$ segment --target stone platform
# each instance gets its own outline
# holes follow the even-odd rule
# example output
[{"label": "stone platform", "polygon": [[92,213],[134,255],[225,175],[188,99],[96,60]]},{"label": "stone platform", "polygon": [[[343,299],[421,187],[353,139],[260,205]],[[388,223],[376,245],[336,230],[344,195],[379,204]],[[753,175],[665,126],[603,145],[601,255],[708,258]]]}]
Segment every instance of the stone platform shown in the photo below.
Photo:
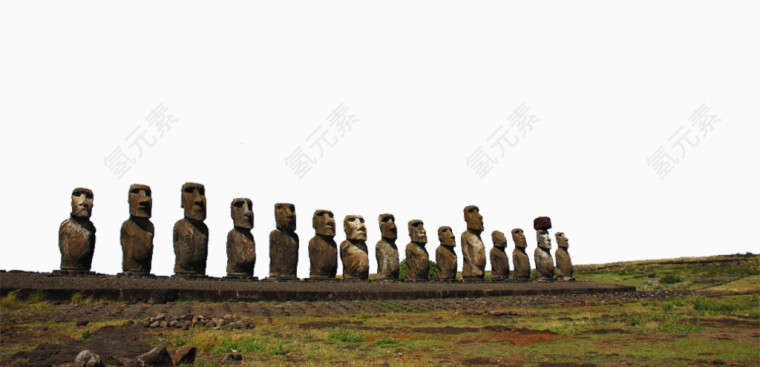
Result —
[{"label": "stone platform", "polygon": [[580,294],[635,292],[635,287],[581,281],[569,282],[491,282],[473,283],[417,282],[413,283],[364,281],[360,282],[317,282],[303,281],[275,282],[228,280],[221,278],[188,279],[164,277],[146,278],[118,277],[114,275],[72,276],[42,273],[9,271],[0,273],[0,295],[5,296],[12,292],[21,298],[27,298],[30,294],[39,293],[47,300],[55,302],[68,302],[76,292],[83,296],[114,301],[163,303],[173,301],[233,302],[240,301],[316,301],[339,300],[366,300],[475,297]]}]

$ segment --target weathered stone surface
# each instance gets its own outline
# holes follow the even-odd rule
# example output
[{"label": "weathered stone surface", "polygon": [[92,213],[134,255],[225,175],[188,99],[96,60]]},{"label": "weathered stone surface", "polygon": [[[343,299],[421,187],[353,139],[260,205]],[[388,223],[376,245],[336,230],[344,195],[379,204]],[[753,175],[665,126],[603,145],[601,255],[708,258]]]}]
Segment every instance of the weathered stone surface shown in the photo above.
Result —
[{"label": "weathered stone surface", "polygon": [[240,353],[236,352],[232,352],[227,354],[222,358],[221,363],[221,364],[225,365],[226,364],[239,364],[243,359],[242,355]]},{"label": "weathered stone surface", "polygon": [[226,247],[227,253],[227,272],[228,276],[238,276],[253,277],[256,258],[255,241],[251,231],[254,226],[254,215],[252,209],[252,201],[247,198],[235,198],[231,203],[231,216],[233,220],[234,228],[228,232]]},{"label": "weathered stone surface", "polygon": [[429,266],[429,257],[425,247],[427,241],[426,232],[424,228],[424,223],[420,220],[411,220],[408,224],[408,230],[412,241],[406,246],[407,278],[411,280],[428,280]]},{"label": "weathered stone surface", "polygon": [[337,269],[337,245],[334,240],[336,223],[332,212],[328,210],[316,210],[313,216],[312,225],[315,230],[315,236],[309,241],[310,275],[311,278],[327,278],[332,279],[336,277]]},{"label": "weathered stone surface", "polygon": [[505,250],[507,243],[504,233],[499,231],[492,231],[492,239],[494,246],[490,251],[490,257],[492,268],[492,280],[496,280],[496,281],[508,279],[510,270],[509,265],[508,257],[505,252]]},{"label": "weathered stone surface", "polygon": [[559,248],[563,248],[567,249],[569,247],[569,243],[568,239],[563,232],[557,232],[555,235],[557,242]]},{"label": "weathered stone surface", "polygon": [[184,218],[175,223],[173,231],[173,239],[175,255],[175,263],[174,272],[178,275],[205,275],[208,247],[209,230],[203,221],[206,217],[206,199],[204,185],[189,182],[182,185],[181,205],[184,210]]},{"label": "weathered stone surface", "polygon": [[529,258],[526,252],[527,242],[524,235],[523,230],[519,228],[512,229],[512,237],[515,244],[515,248],[512,254],[514,268],[513,279],[524,280],[528,280],[530,277],[530,263]]},{"label": "weathered stone surface", "polygon": [[347,215],[344,220],[344,229],[347,239],[341,243],[341,258],[343,266],[343,279],[368,279],[369,271],[368,251],[365,240],[367,239],[365,222],[362,216],[354,215]]},{"label": "weathered stone surface", "polygon": [[463,278],[484,278],[486,261],[485,248],[480,236],[484,228],[483,223],[483,219],[479,212],[479,207],[471,205],[464,208],[464,218],[467,224],[467,230],[463,232],[461,238],[463,257],[463,267],[462,274]]},{"label": "weathered stone surface", "polygon": [[[534,259],[536,267],[536,279],[544,281],[547,280],[552,280],[554,277],[554,262],[550,252],[551,248],[551,238],[547,229],[537,229],[537,239],[538,245],[534,253]],[[534,221],[534,225],[538,227],[546,227],[548,222],[550,226],[550,220],[546,217],[539,217]],[[539,221],[542,218],[546,218],[545,220]],[[540,225],[535,225],[538,221]]]},{"label": "weathered stone surface", "polygon": [[397,280],[399,275],[399,255],[396,243],[397,235],[397,227],[395,223],[395,217],[391,214],[381,214],[378,219],[381,233],[381,240],[376,243],[376,258],[378,266],[377,275],[377,280]]},{"label": "weathered stone surface", "polygon": [[152,200],[150,186],[138,184],[132,184],[129,189],[128,198],[130,218],[122,223],[120,238],[123,255],[122,267],[124,272],[148,274],[151,270],[151,266],[153,250],[153,242],[155,230],[153,224],[150,220],[152,209]]},{"label": "weathered stone surface", "polygon": [[534,219],[534,229],[537,230],[547,230],[552,228],[551,219],[548,217],[542,216],[544,217],[538,217]]},{"label": "weathered stone surface", "polygon": [[185,345],[175,351],[174,357],[174,361],[175,365],[188,364],[194,364],[197,352],[197,348],[193,345]]},{"label": "weathered stone surface", "polygon": [[96,354],[89,350],[82,350],[76,357],[74,363],[74,367],[104,367],[104,363],[101,360],[100,356]]},{"label": "weathered stone surface", "polygon": [[61,270],[67,271],[86,272],[90,270],[95,247],[95,242],[96,238],[95,234],[96,230],[93,224],[89,219],[92,213],[94,196],[92,190],[85,188],[75,188],[72,193],[71,198],[71,212],[70,217],[62,222],[59,228],[59,247],[61,254]]},{"label": "weathered stone surface", "polygon": [[456,245],[455,240],[455,236],[450,226],[443,226],[438,228],[438,236],[440,244],[436,250],[436,262],[439,270],[438,275],[439,280],[448,281],[456,280],[457,268],[457,258],[454,249]]},{"label": "weathered stone surface", "polygon": [[558,279],[563,280],[573,280],[573,266],[570,255],[567,250],[569,246],[568,240],[563,232],[557,232],[555,235],[558,244],[558,248],[555,252],[556,262],[556,267],[555,272]]},{"label": "weathered stone surface", "polygon": [[130,367],[173,367],[174,365],[166,346],[159,346],[152,349],[146,353],[139,356],[128,365]]},{"label": "weathered stone surface", "polygon": [[270,277],[282,279],[297,279],[297,266],[298,260],[299,238],[295,232],[296,228],[296,220],[295,205],[288,203],[277,203],[275,206],[275,216],[277,229],[270,232]]}]

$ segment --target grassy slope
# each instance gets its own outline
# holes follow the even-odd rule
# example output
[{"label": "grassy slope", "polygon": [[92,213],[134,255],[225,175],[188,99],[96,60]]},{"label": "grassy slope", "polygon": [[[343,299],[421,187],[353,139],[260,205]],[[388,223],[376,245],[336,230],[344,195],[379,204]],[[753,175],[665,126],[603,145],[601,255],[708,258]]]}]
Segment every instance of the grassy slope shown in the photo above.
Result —
[{"label": "grassy slope", "polygon": [[[152,345],[164,343],[172,350],[189,343],[199,347],[197,366],[214,365],[231,349],[241,352],[248,366],[282,365],[379,365],[387,361],[391,366],[448,365],[537,365],[542,362],[592,363],[599,365],[687,365],[725,362],[737,365],[760,365],[760,331],[756,326],[760,316],[760,257],[754,256],[711,264],[702,264],[697,260],[677,265],[661,261],[626,263],[605,267],[579,269],[578,279],[633,285],[643,290],[670,289],[704,290],[721,296],[711,297],[701,295],[657,301],[647,300],[632,303],[600,304],[591,298],[583,305],[551,305],[539,307],[504,306],[505,316],[464,315],[454,311],[416,312],[396,310],[392,301],[387,302],[389,309],[399,312],[378,315],[359,313],[353,315],[272,317],[270,321],[258,320],[256,329],[244,331],[200,330],[146,330],[145,339]],[[69,322],[44,325],[36,324],[20,325],[40,343],[54,343],[61,337],[85,339],[89,336]],[[0,301],[0,312],[55,312],[53,306],[41,299],[22,301],[6,298]],[[0,340],[0,351],[32,350],[35,344],[7,345]],[[298,327],[317,322],[345,323],[341,326],[313,329]],[[88,325],[93,332],[100,327],[122,322],[116,320]],[[10,356],[4,352],[0,365],[11,364]],[[73,300],[82,305],[87,300]]]}]

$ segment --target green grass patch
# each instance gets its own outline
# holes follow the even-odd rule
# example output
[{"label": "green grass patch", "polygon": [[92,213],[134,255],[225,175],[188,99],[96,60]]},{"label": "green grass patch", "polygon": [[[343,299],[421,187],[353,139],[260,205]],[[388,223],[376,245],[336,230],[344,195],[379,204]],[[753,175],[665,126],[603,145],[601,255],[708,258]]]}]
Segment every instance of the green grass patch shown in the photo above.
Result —
[{"label": "green grass patch", "polygon": [[385,337],[387,338],[383,338],[375,340],[374,343],[376,345],[393,345],[398,344],[398,341],[392,338],[391,338]]},{"label": "green grass patch", "polygon": [[363,341],[363,337],[362,334],[343,325],[334,329],[328,334],[328,340],[335,342],[344,343],[358,343]]},{"label": "green grass patch", "polygon": [[15,294],[12,293],[7,296],[0,299],[0,308],[20,308],[23,304],[24,303],[20,301]]}]

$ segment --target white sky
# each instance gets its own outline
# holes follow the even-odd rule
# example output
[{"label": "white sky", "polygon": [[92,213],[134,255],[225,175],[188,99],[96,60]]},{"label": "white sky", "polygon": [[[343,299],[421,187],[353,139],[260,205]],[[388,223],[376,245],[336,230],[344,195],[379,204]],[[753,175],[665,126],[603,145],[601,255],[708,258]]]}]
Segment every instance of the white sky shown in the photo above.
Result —
[{"label": "white sky", "polygon": [[[254,275],[268,275],[268,234],[274,227],[274,202],[295,203],[301,247],[298,276],[308,277],[308,241],[314,234],[310,220],[315,209],[330,209],[336,214],[338,244],[345,238],[341,222],[348,213],[366,217],[372,273],[376,271],[374,246],[380,236],[376,216],[389,211],[397,217],[400,253],[409,241],[406,222],[422,218],[428,233],[428,250],[434,258],[438,226],[450,225],[456,234],[460,268],[464,205],[478,204],[485,221],[484,243],[490,251],[492,230],[525,229],[531,258],[536,244],[532,221],[537,215],[551,216],[555,231],[566,232],[575,264],[760,251],[757,235],[760,177],[757,170],[760,90],[759,3],[751,1],[641,1],[621,3],[606,1],[484,2],[203,2],[3,2],[0,6],[0,117],[4,205],[0,269],[50,271],[59,268],[58,225],[69,216],[71,190],[80,185],[95,191],[93,220],[98,232],[93,271],[114,274],[121,271],[120,224],[128,217],[127,190],[132,182],[152,186],[156,234],[152,272],[163,276],[173,273],[172,225],[181,218],[180,187],[186,180],[206,184],[210,238],[207,274],[224,276],[226,234],[232,227],[229,206],[234,197],[253,199],[258,260]],[[513,147],[504,144],[504,156],[488,137],[501,126],[512,143],[517,130],[509,116],[523,103],[533,124]],[[299,147],[318,162],[300,180],[284,160]],[[663,180],[646,161],[661,147],[678,161]],[[465,160],[480,147],[497,161],[481,180]],[[104,161],[118,146],[136,162],[119,179]],[[162,136],[145,118],[160,103],[177,119]],[[343,136],[326,118],[341,103],[356,120]],[[321,153],[307,138],[318,127],[334,144]],[[704,102],[712,129],[702,130],[689,119]],[[142,158],[131,142],[144,130],[152,148],[142,143]],[[683,150],[675,143],[684,132],[691,141]],[[515,245],[507,235],[509,253]]]}]

